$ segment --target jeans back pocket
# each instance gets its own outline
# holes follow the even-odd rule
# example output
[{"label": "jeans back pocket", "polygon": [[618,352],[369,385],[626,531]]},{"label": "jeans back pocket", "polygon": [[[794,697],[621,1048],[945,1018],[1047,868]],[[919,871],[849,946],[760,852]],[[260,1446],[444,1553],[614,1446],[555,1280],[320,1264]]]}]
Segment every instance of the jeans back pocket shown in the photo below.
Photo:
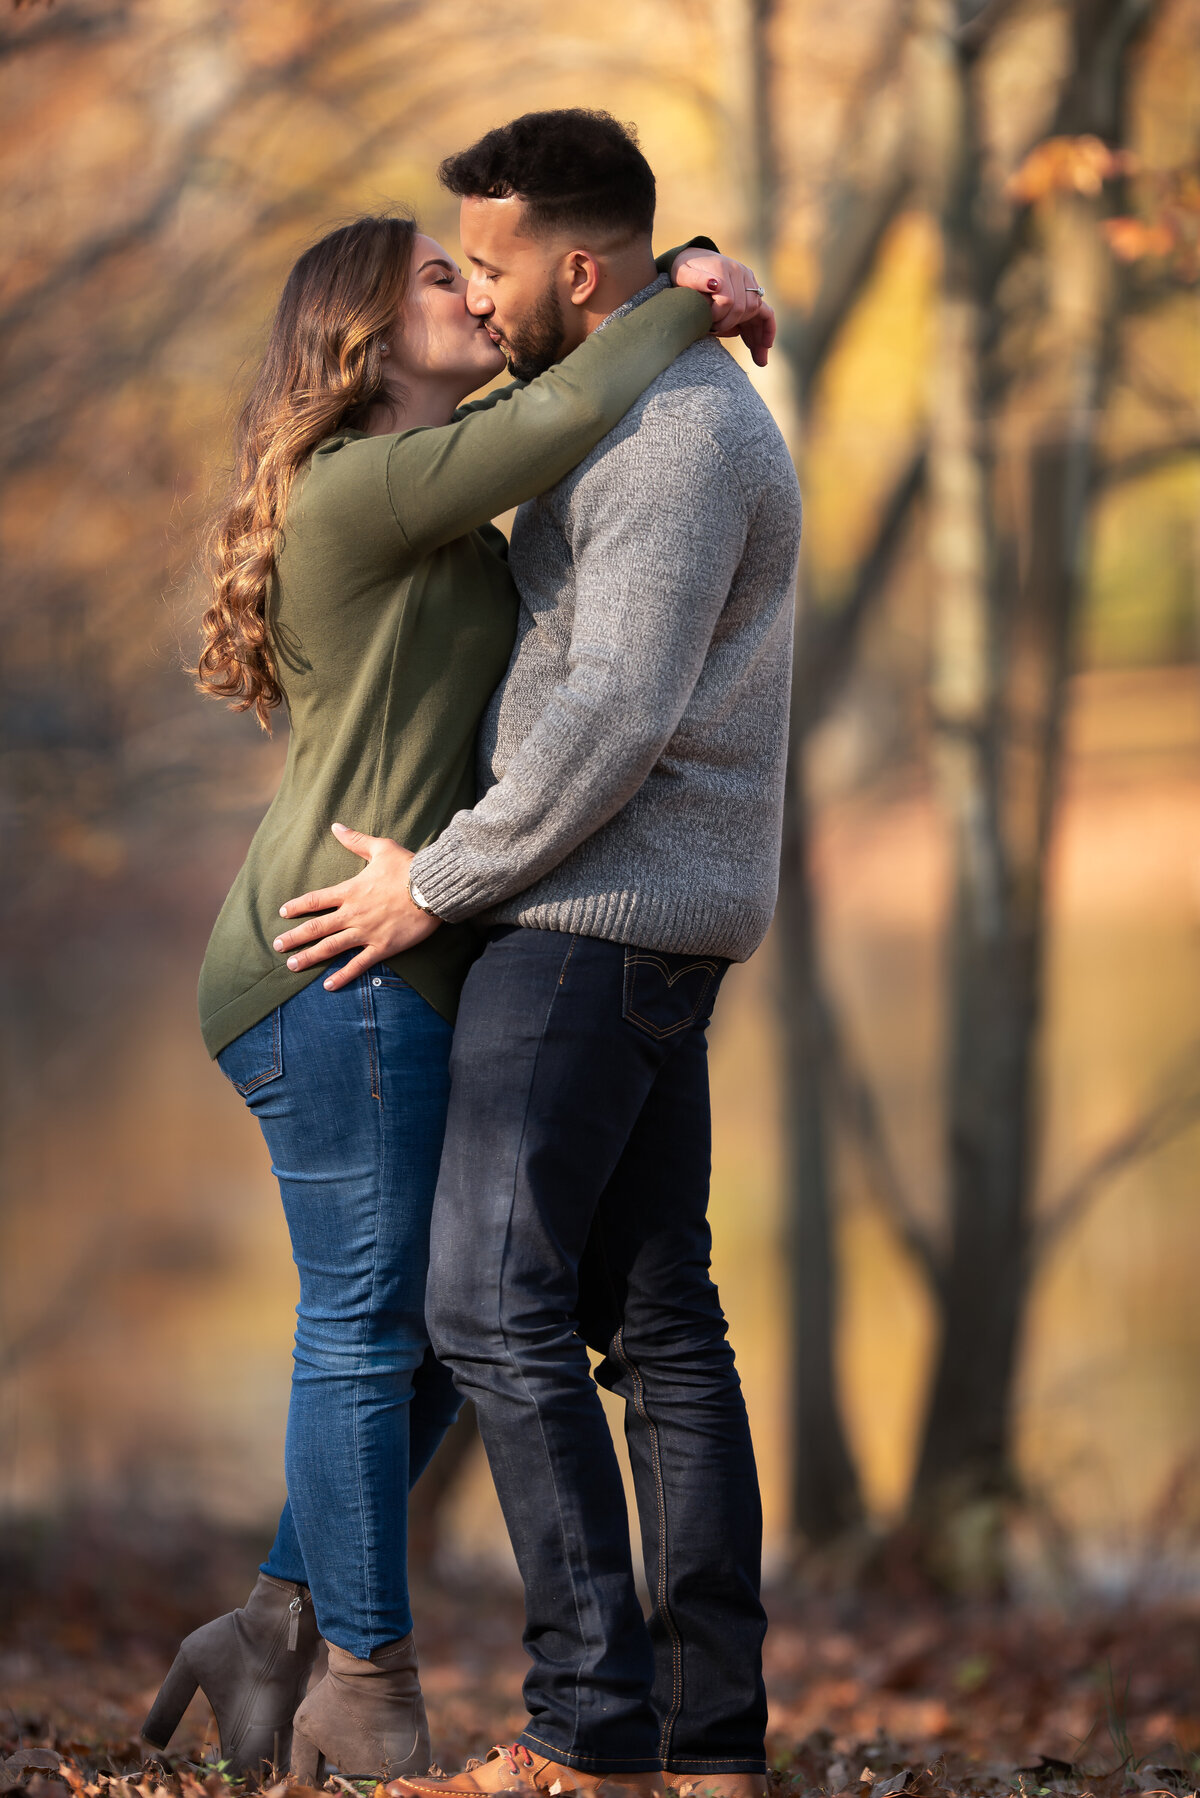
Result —
[{"label": "jeans back pocket", "polygon": [[276,1007],[269,1015],[235,1038],[217,1057],[218,1066],[243,1098],[283,1075],[282,1038],[280,1008]]},{"label": "jeans back pocket", "polygon": [[658,1041],[690,1028],[703,1015],[707,1020],[724,965],[720,959],[627,948],[625,960],[622,1017]]}]

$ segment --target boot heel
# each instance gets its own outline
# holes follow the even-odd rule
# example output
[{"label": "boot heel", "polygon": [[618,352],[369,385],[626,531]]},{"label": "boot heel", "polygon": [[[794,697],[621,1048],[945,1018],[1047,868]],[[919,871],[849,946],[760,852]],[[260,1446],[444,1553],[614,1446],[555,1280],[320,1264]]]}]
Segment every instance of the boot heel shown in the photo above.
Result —
[{"label": "boot heel", "polygon": [[154,1747],[165,1749],[178,1726],[188,1705],[198,1689],[199,1682],[186,1659],[181,1653],[176,1658],[141,1729],[141,1736]]},{"label": "boot heel", "polygon": [[324,1781],[326,1764],[325,1755],[316,1744],[298,1727],[294,1729],[290,1773],[291,1780],[310,1787],[319,1787]]}]

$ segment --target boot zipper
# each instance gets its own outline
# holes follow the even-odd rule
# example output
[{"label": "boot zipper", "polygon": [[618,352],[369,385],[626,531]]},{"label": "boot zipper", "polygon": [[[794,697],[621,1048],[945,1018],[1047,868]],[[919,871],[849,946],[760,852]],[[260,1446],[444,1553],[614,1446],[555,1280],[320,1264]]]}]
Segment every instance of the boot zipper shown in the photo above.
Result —
[{"label": "boot zipper", "polygon": [[[231,1733],[232,1742],[229,1749],[222,1743],[222,1752],[231,1755],[235,1751],[232,1744],[240,1746],[255,1700],[272,1672],[284,1638],[284,1625],[282,1621],[277,1626],[266,1657],[257,1675],[250,1686]],[[298,1641],[299,1618],[303,1608],[303,1600],[297,1592],[289,1604],[286,1631],[288,1649],[294,1651]]]}]

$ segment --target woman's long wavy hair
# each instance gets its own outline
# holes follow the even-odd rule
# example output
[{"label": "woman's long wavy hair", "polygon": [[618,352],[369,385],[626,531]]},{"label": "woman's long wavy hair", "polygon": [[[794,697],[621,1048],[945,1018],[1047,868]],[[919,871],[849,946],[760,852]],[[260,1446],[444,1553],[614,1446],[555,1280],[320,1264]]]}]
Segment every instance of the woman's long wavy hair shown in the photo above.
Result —
[{"label": "woman's long wavy hair", "polygon": [[254,709],[263,729],[270,730],[270,713],[284,698],[271,645],[267,600],[288,500],[297,473],[320,442],[343,427],[363,424],[372,406],[386,398],[382,351],[408,287],[416,227],[412,218],[368,215],[328,234],[298,258],[284,287],[259,373],[237,423],[233,480],[211,526],[207,547],[214,596],[201,621],[202,649],[195,672],[200,691],[229,700],[235,710]]}]

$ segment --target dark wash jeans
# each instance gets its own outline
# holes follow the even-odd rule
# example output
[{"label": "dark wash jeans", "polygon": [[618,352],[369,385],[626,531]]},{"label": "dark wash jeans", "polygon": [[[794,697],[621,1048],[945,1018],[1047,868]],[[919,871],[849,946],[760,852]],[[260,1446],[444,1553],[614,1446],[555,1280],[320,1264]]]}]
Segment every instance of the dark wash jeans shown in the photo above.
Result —
[{"label": "dark wash jeans", "polygon": [[286,1454],[288,1498],[264,1572],[311,1586],[318,1626],[325,1638],[361,1658],[412,1630],[407,1580],[406,1496],[459,1410],[450,1375],[431,1355],[424,1317],[430,1219],[444,1128],[451,1027],[406,983],[381,966],[334,994],[324,990],[321,975],[222,1051],[217,1062],[260,1122],[278,1179],[300,1283]]},{"label": "dark wash jeans", "polygon": [[[760,1667],[765,1620],[758,1596],[762,1514],[746,1412],[709,1263],[710,1122],[705,1031],[725,964],[715,958],[656,953],[559,933],[507,926],[495,930],[467,978],[455,1033],[448,1125],[433,1220],[428,1316],[434,1347],[478,1409],[481,1432],[525,1587],[528,1727],[520,1739],[531,1751],[591,1771],[763,1772],[766,1707]],[[622,1479],[584,1344],[604,1355],[595,1378],[623,1399],[652,1611],[647,1624],[636,1596]]]}]

